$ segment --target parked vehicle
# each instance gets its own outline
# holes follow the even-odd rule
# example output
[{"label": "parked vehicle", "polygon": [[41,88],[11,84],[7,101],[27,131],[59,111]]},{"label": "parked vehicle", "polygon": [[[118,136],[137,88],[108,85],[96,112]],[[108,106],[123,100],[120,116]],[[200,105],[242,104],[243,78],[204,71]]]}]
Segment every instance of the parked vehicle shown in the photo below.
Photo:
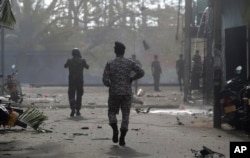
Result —
[{"label": "parked vehicle", "polygon": [[242,67],[240,66],[239,65],[236,69],[236,76],[233,78],[227,81],[223,89],[220,93],[220,100],[222,107],[222,122],[228,123],[230,125],[236,129],[244,129],[244,123],[242,120],[243,117],[245,117],[243,94],[245,93],[246,85],[247,87],[247,83],[243,78],[242,80],[241,73]]},{"label": "parked vehicle", "polygon": [[243,104],[242,115],[240,121],[241,121],[243,125],[243,129],[248,133],[246,134],[250,134],[250,125],[249,127],[250,123],[250,83],[248,83],[248,85],[243,88],[242,91],[242,96],[241,96]]},{"label": "parked vehicle", "polygon": [[7,78],[6,78],[2,88],[4,89],[2,90],[10,96],[9,99],[17,104],[21,104],[23,100],[23,96],[21,87],[20,82],[16,79],[16,75],[18,71],[15,69],[15,65],[12,65],[12,73],[9,75],[7,75]]}]

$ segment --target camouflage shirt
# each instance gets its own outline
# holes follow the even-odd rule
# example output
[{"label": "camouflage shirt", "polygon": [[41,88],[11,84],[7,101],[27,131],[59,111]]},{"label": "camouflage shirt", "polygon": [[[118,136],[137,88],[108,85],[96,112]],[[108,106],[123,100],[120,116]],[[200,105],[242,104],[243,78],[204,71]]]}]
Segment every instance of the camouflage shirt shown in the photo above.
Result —
[{"label": "camouflage shirt", "polygon": [[[116,57],[116,58],[108,62],[105,67],[103,75],[103,82],[108,88],[109,86],[109,91],[110,95],[132,95],[132,90],[131,85],[132,81],[140,78],[144,76],[144,70],[137,64],[133,61],[125,58],[123,57]],[[131,77],[131,73],[132,71],[135,72],[134,76]]]}]

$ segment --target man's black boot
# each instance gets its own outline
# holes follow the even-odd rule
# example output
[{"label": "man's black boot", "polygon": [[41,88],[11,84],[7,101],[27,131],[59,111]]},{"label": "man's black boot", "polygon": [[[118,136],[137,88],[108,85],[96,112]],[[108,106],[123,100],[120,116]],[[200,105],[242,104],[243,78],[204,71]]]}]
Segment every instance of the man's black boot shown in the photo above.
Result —
[{"label": "man's black boot", "polygon": [[125,138],[127,131],[126,129],[120,129],[121,135],[120,134],[119,145],[121,146],[125,146],[126,142],[125,144]]},{"label": "man's black boot", "polygon": [[110,126],[111,126],[113,130],[113,134],[112,141],[115,143],[119,142],[118,141],[118,133],[119,135],[117,124],[115,123],[111,123]]},{"label": "man's black boot", "polygon": [[77,110],[76,115],[77,116],[81,116],[80,110]]},{"label": "man's black boot", "polygon": [[73,117],[75,113],[75,110],[71,110],[70,117]]}]

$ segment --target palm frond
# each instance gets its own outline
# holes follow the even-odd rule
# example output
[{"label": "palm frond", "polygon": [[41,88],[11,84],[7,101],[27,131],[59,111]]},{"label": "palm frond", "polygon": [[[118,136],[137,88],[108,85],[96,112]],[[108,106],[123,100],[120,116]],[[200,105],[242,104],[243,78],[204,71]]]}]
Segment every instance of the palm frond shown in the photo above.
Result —
[{"label": "palm frond", "polygon": [[49,118],[46,116],[41,112],[37,109],[32,107],[30,107],[26,109],[24,113],[20,115],[18,119],[21,121],[25,123],[34,129],[37,130],[40,125],[46,120]]}]

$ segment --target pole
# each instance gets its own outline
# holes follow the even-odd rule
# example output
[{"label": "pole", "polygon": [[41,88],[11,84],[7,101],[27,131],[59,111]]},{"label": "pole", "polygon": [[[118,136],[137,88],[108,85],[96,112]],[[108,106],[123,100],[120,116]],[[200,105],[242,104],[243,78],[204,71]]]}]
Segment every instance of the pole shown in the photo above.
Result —
[{"label": "pole", "polygon": [[[213,0],[214,14],[214,45],[216,49],[219,48],[220,52],[220,57],[222,57],[221,44],[221,25],[222,17],[221,19],[222,4],[221,0]],[[222,75],[218,75],[220,76],[218,78],[214,78],[214,107],[213,114],[214,112],[213,120],[213,124],[214,128],[221,128],[221,109],[219,97],[219,93],[221,89],[222,83]],[[221,72],[223,72],[222,69],[221,67]],[[217,74],[216,76],[218,76]]]},{"label": "pole", "polygon": [[177,27],[176,36],[176,40],[180,39],[179,38],[178,35],[179,37],[179,27],[180,13],[180,6],[181,0],[179,0],[178,5],[178,9],[177,22]]},{"label": "pole", "polygon": [[184,57],[184,102],[186,102],[187,101],[189,97],[190,87],[190,68],[191,50],[191,36],[190,32],[191,29],[190,24],[191,26],[192,12],[192,0],[185,0],[185,40]]},{"label": "pole", "polygon": [[[4,28],[5,27],[1,26],[1,58],[2,56],[1,65],[1,78],[2,76],[1,83],[3,86],[4,82],[4,76],[5,78],[4,71],[4,64],[5,66],[4,61],[4,57],[5,59],[4,54]],[[4,94],[4,89],[2,88],[0,93],[3,94]]]}]

